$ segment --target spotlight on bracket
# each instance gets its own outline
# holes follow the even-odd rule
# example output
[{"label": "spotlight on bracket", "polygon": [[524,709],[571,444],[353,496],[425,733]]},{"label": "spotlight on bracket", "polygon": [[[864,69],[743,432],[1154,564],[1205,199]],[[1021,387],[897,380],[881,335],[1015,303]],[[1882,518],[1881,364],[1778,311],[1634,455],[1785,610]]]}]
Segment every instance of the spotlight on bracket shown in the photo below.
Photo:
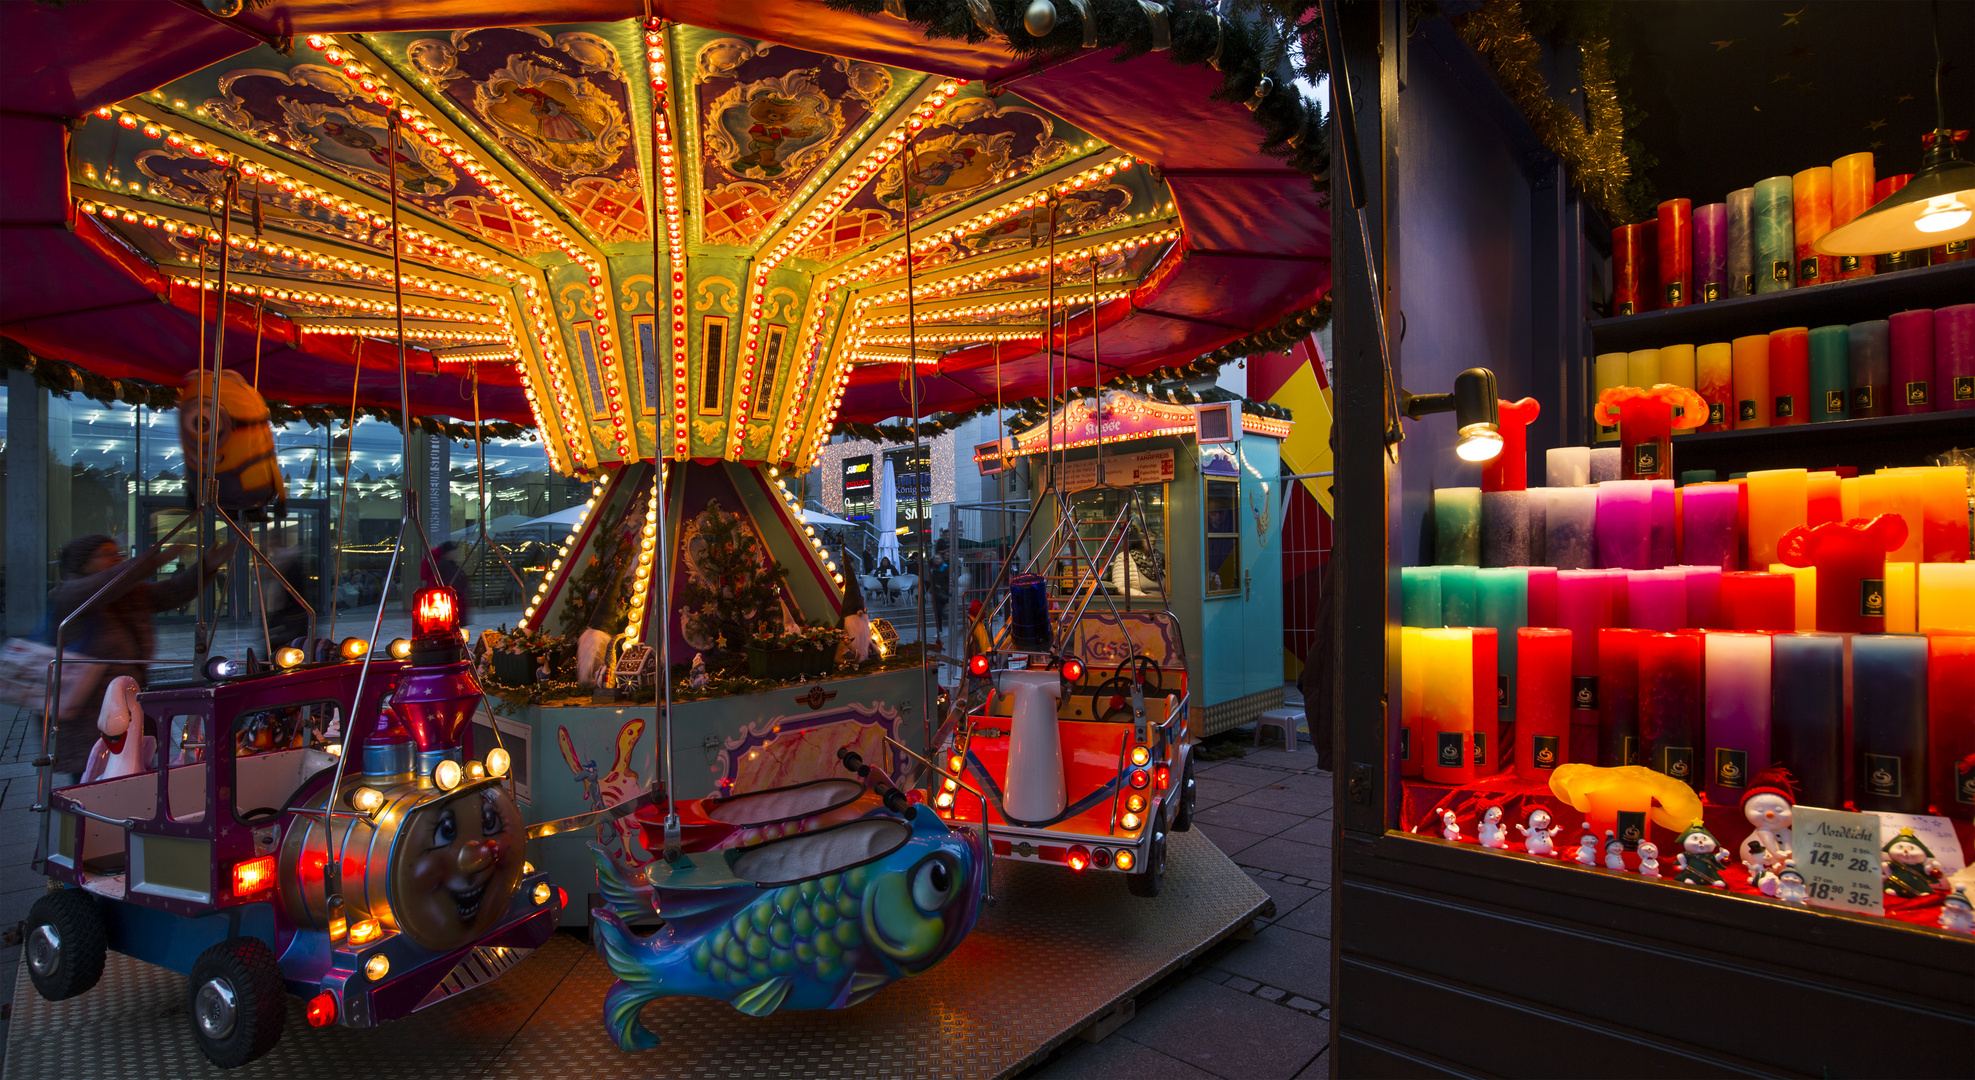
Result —
[{"label": "spotlight on bracket", "polygon": [[1416,394],[1401,389],[1401,403],[1404,415],[1417,421],[1430,413],[1455,412],[1460,441],[1456,449],[1461,459],[1478,462],[1491,460],[1500,454],[1504,444],[1499,428],[1499,411],[1495,373],[1485,368],[1470,368],[1457,375],[1452,393]]}]

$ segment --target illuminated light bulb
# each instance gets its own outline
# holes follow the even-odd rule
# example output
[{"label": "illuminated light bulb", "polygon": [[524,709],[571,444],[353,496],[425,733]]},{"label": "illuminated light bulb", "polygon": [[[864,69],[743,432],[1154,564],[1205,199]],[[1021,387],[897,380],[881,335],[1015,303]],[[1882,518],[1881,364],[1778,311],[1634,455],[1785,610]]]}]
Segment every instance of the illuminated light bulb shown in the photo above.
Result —
[{"label": "illuminated light bulb", "polygon": [[360,786],[351,793],[350,804],[353,809],[366,814],[374,813],[383,806],[384,796],[379,790],[366,786]]},{"label": "illuminated light bulb", "polygon": [[388,975],[390,968],[389,958],[381,952],[370,957],[365,966],[365,971],[368,978],[373,981],[381,980]]},{"label": "illuminated light bulb", "polygon": [[374,940],[381,936],[381,927],[376,919],[366,918],[348,926],[348,937],[351,944],[356,945],[364,944]]}]

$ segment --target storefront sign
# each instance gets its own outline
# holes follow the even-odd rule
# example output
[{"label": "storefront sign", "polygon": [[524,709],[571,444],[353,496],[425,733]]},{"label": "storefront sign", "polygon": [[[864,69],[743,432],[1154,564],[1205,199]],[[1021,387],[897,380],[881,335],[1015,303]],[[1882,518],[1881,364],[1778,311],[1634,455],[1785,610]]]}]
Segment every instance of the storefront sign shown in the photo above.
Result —
[{"label": "storefront sign", "polygon": [[1793,809],[1794,861],[1805,880],[1808,901],[1811,905],[1839,910],[1884,915],[1883,886],[1880,859],[1880,820],[1876,815],[1843,812],[1799,805]]},{"label": "storefront sign", "polygon": [[[1104,487],[1124,487],[1171,482],[1175,475],[1175,453],[1171,448],[1127,454],[1104,455]],[[1075,492],[1098,486],[1097,461],[1093,459],[1065,462],[1061,467],[1059,480],[1054,486],[1059,490]]]}]

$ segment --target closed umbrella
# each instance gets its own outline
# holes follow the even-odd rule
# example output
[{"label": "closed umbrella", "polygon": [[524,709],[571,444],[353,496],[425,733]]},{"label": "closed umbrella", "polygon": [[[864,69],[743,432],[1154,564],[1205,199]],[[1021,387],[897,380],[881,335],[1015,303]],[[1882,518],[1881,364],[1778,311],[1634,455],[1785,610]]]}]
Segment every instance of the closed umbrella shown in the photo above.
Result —
[{"label": "closed umbrella", "polygon": [[896,476],[894,462],[887,458],[880,479],[880,489],[878,503],[878,558],[882,561],[888,558],[895,569],[903,569],[897,537]]}]

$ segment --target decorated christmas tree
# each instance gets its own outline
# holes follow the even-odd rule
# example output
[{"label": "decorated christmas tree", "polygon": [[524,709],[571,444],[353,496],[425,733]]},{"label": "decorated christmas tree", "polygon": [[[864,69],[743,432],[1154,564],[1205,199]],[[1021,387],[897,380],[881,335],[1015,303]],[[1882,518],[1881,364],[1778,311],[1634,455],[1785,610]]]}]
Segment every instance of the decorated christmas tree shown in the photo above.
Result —
[{"label": "decorated christmas tree", "polygon": [[780,636],[784,624],[780,589],[788,570],[774,563],[743,517],[723,512],[716,498],[692,522],[692,531],[686,538],[688,573],[681,576],[680,595],[685,633],[689,639],[714,643],[719,665],[725,667],[739,663],[749,639]]}]

